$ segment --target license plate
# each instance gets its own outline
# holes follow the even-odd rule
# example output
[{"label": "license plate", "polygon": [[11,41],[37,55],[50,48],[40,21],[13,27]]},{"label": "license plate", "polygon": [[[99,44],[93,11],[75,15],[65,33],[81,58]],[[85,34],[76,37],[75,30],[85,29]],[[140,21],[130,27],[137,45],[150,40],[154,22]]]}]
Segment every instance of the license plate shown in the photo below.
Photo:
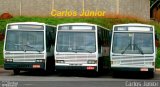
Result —
[{"label": "license plate", "polygon": [[141,68],[140,71],[148,71],[148,68]]},{"label": "license plate", "polygon": [[94,70],[95,68],[96,67],[89,66],[88,65],[87,70]]},{"label": "license plate", "polygon": [[33,68],[40,68],[40,65],[33,65]]},{"label": "license plate", "polygon": [[82,64],[68,64],[71,66],[82,66]]}]

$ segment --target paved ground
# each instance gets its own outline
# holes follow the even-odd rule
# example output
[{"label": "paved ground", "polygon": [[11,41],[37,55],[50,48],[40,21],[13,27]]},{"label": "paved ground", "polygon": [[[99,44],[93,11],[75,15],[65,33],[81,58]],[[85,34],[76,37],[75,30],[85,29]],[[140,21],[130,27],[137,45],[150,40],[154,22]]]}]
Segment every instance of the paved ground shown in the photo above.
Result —
[{"label": "paved ground", "polygon": [[154,78],[147,78],[144,76],[143,75],[145,74],[137,75],[139,74],[123,73],[119,76],[121,77],[112,78],[111,73],[106,73],[102,75],[98,76],[91,75],[88,73],[76,73],[70,72],[60,73],[56,72],[52,74],[48,75],[42,75],[38,72],[21,72],[20,75],[13,75],[13,72],[9,70],[5,70],[1,68],[0,69],[0,78],[1,84],[0,82],[0,87],[38,87],[76,87],[160,87],[160,70],[156,71],[155,76]]}]

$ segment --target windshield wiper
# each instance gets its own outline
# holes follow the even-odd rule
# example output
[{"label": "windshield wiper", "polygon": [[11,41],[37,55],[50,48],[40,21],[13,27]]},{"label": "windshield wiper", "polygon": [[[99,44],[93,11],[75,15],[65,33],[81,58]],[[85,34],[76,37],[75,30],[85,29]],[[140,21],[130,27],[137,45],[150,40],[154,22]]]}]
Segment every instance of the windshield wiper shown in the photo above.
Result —
[{"label": "windshield wiper", "polygon": [[92,51],[85,49],[84,50],[90,53],[94,53]]},{"label": "windshield wiper", "polygon": [[77,50],[70,50],[73,52],[77,53]]},{"label": "windshield wiper", "polygon": [[41,51],[35,47],[31,46],[27,44],[23,45],[34,49],[38,52],[40,53]]},{"label": "windshield wiper", "polygon": [[137,46],[139,45],[135,44],[134,43],[135,47],[137,47],[141,54],[143,55],[144,54],[143,50],[139,47]]},{"label": "windshield wiper", "polygon": [[[8,41],[9,43],[10,44],[21,47],[26,53],[26,49],[24,49],[24,46],[26,46],[34,49],[38,52],[40,53],[41,51],[38,49],[34,47],[27,44],[15,44],[14,42],[10,41]],[[22,46],[23,46],[23,47],[22,48]]]},{"label": "windshield wiper", "polygon": [[128,48],[132,45],[133,45],[139,50],[142,55],[144,54],[144,53],[140,47],[139,48],[137,44],[128,44],[124,51],[121,52],[121,54],[124,54]]},{"label": "windshield wiper", "polygon": [[74,49],[71,51],[77,53],[78,51],[79,50],[86,51],[90,53],[94,53],[92,51],[85,49]]},{"label": "windshield wiper", "polygon": [[17,46],[22,45],[24,44],[17,44],[12,41],[7,41],[8,45],[9,44]]},{"label": "windshield wiper", "polygon": [[128,48],[129,48],[131,44],[128,44],[126,48],[120,53],[123,54],[124,54]]},{"label": "windshield wiper", "polygon": [[7,43],[15,46],[19,46],[23,51],[24,49],[24,47],[20,47],[24,45],[22,44],[17,44],[12,41],[8,41]]}]

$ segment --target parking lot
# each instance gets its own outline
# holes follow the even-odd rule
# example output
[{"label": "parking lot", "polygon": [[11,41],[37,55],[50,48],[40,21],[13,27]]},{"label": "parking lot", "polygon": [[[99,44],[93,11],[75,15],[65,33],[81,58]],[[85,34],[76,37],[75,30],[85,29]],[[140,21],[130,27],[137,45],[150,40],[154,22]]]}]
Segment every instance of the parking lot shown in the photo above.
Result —
[{"label": "parking lot", "polygon": [[[131,73],[127,74],[128,73],[121,74],[121,76],[117,77],[112,77],[112,75],[109,71],[105,74],[97,76],[89,75],[89,73],[76,73],[72,72],[66,73],[68,72],[63,73],[55,72],[49,75],[42,75],[38,72],[22,72],[18,75],[13,75],[13,72],[9,70],[4,70],[2,67],[0,70],[0,75],[1,87],[7,87],[4,85],[13,85],[16,87],[42,87],[46,86],[51,87],[49,86],[62,87],[82,87],[109,87],[107,86],[114,87],[146,87],[148,86],[144,84],[147,84],[149,81],[148,87],[159,87],[160,85],[160,72],[158,69],[155,73],[155,74],[154,78],[146,78],[143,74],[139,75]],[[6,86],[9,87],[11,86]]]}]

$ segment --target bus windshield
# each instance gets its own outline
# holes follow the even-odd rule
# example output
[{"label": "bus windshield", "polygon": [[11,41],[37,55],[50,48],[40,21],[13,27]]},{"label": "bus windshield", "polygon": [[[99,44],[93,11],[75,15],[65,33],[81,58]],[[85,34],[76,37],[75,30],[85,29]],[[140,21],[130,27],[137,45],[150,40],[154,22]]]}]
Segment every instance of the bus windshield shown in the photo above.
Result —
[{"label": "bus windshield", "polygon": [[39,51],[39,52],[44,50],[44,32],[42,31],[24,31],[12,30],[8,30],[7,33],[6,39],[6,43],[5,50],[8,51]]},{"label": "bus windshield", "polygon": [[112,48],[113,53],[129,54],[150,54],[154,52],[153,43],[153,34],[151,33],[145,33],[135,32],[131,33],[127,32],[115,32],[113,38],[113,50]]},{"label": "bus windshield", "polygon": [[92,53],[96,51],[96,41],[95,32],[72,32],[74,31],[70,32],[60,31],[58,32],[57,45],[57,52],[90,52]]}]

